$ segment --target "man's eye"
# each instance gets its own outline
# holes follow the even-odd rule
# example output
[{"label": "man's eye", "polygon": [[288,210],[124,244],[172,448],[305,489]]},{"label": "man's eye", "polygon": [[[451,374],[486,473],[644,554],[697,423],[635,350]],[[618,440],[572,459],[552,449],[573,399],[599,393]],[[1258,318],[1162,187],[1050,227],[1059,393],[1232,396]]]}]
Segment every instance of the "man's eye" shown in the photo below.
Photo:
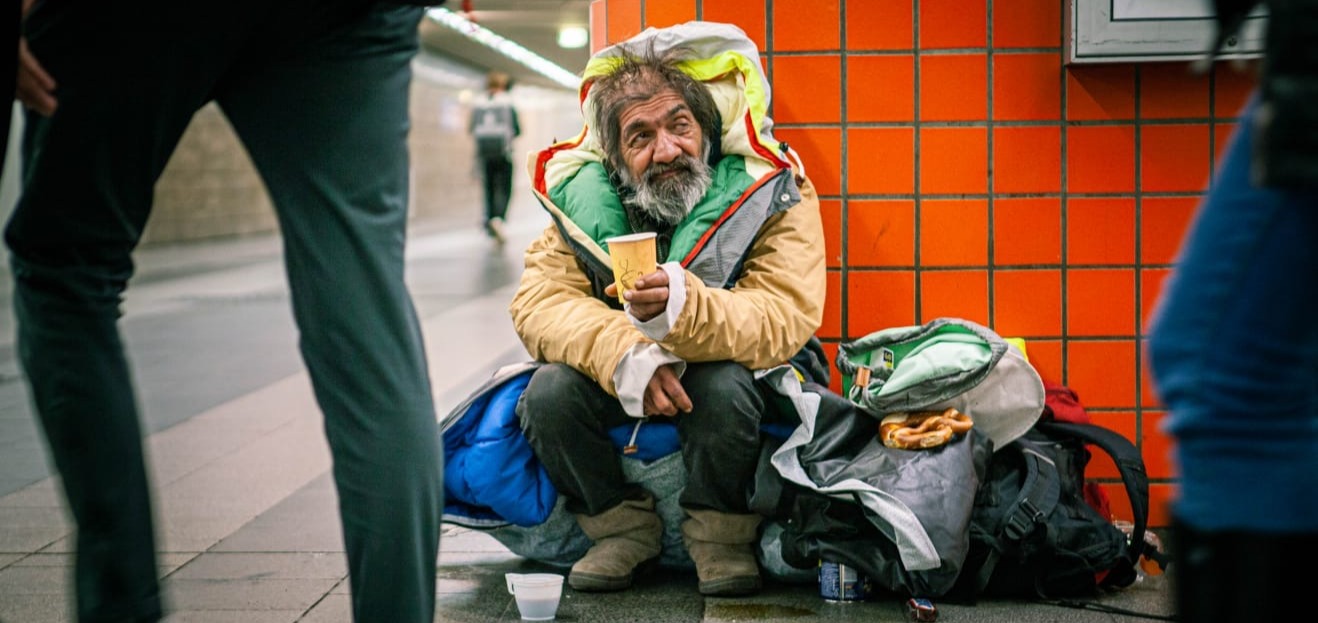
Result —
[{"label": "man's eye", "polygon": [[650,139],[650,133],[635,133],[628,138],[628,145],[634,147],[642,145]]}]

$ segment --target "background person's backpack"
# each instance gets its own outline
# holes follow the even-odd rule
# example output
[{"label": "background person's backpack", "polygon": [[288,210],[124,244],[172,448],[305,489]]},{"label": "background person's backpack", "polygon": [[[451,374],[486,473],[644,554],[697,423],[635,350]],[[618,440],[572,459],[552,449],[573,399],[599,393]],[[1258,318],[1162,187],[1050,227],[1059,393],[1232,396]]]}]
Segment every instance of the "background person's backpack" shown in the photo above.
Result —
[{"label": "background person's backpack", "polygon": [[472,114],[471,131],[476,143],[478,157],[484,159],[507,157],[515,132],[511,105],[496,99],[477,103]]}]

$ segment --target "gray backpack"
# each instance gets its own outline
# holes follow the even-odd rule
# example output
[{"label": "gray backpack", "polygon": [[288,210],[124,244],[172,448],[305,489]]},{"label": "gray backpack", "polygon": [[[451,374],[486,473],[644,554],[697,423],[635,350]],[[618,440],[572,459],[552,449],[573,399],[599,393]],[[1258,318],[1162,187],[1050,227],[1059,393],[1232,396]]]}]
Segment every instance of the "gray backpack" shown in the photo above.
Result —
[{"label": "gray backpack", "polygon": [[482,101],[475,106],[471,123],[471,130],[477,146],[477,157],[484,159],[507,157],[515,133],[512,107],[506,103],[495,101]]}]

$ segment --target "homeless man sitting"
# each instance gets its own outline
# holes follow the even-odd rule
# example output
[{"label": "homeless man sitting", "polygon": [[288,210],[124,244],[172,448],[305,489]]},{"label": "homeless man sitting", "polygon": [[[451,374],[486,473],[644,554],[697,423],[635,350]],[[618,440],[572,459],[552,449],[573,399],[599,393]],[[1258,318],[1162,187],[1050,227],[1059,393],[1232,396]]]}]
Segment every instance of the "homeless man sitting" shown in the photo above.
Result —
[{"label": "homeless man sitting", "polygon": [[[526,250],[524,274],[510,308],[516,330],[532,356],[549,364],[537,369],[516,409],[526,438],[593,546],[570,570],[569,586],[582,591],[612,591],[630,588],[636,567],[660,555],[662,526],[651,493],[626,480],[608,430],[647,418],[675,423],[688,480],[678,500],[686,517],[680,529],[704,595],[743,595],[757,592],[762,584],[754,551],[760,517],[748,509],[748,493],[760,451],[759,426],[768,406],[754,384],[753,371],[783,365],[802,348],[820,325],[825,291],[825,261],[818,201],[811,183],[789,164],[786,147],[769,137],[768,86],[751,63],[728,61],[728,54],[680,46],[657,50],[653,44],[605,48],[587,67],[583,110],[589,126],[577,140],[552,147],[534,160],[537,193],[555,221]],[[660,269],[639,278],[621,310],[602,241],[612,235],[657,231]]]}]

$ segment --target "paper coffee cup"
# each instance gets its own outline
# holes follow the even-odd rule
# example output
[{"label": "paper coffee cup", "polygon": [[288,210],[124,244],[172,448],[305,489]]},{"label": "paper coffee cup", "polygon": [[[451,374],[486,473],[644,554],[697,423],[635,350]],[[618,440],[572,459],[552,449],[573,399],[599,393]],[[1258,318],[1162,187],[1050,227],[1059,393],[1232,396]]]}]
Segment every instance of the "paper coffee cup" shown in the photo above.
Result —
[{"label": "paper coffee cup", "polygon": [[624,295],[626,291],[634,289],[634,284],[638,278],[653,272],[657,269],[656,233],[652,232],[637,233],[609,238],[605,240],[611,260],[619,302],[625,304]]}]

